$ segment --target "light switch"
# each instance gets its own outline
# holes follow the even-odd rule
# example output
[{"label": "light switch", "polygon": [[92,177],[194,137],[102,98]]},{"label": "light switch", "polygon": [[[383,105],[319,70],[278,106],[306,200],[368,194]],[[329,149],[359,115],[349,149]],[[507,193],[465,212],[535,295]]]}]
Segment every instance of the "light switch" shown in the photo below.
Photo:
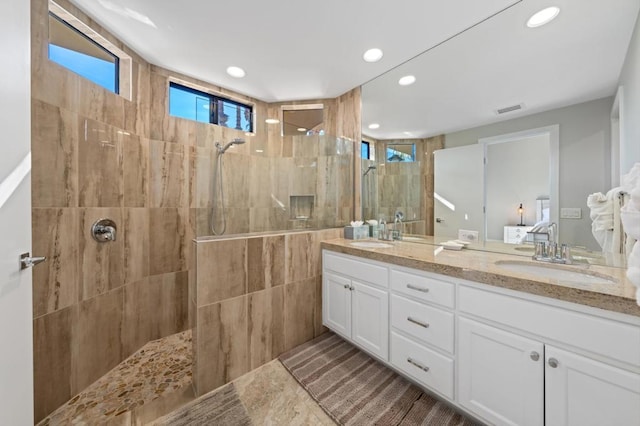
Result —
[{"label": "light switch", "polygon": [[561,208],[560,214],[560,218],[563,219],[582,219],[581,208]]}]

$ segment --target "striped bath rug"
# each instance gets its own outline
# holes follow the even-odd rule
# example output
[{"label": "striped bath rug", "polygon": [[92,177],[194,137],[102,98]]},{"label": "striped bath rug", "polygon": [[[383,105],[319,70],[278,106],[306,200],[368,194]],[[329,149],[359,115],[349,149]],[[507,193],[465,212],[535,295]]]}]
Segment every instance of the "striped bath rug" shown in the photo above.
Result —
[{"label": "striped bath rug", "polygon": [[378,425],[391,426],[395,425],[408,426],[421,425],[446,426],[470,426],[478,424],[455,411],[447,405],[424,393],[416,386],[333,333],[325,333],[316,339],[295,348],[279,357],[282,364],[338,425]]}]

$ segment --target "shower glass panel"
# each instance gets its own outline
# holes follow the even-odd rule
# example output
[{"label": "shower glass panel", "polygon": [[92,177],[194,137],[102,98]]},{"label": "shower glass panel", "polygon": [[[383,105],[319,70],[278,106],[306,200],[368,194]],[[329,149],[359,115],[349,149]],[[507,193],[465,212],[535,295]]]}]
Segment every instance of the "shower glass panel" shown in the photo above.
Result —
[{"label": "shower glass panel", "polygon": [[[194,180],[192,200],[191,217],[196,237],[210,236],[212,220],[216,230],[221,229],[224,218],[225,235],[304,229],[318,229],[340,227],[348,224],[354,217],[353,194],[354,182],[354,141],[328,135],[299,135],[291,136],[250,134],[226,128],[223,134],[225,139],[212,141],[206,147],[194,149],[191,161],[191,175]],[[213,146],[216,141],[225,146],[235,138],[243,138],[247,143],[230,146],[223,154]],[[223,192],[213,187],[222,180]],[[223,155],[223,161],[218,161],[218,155]],[[222,168],[220,178],[218,167]]]}]

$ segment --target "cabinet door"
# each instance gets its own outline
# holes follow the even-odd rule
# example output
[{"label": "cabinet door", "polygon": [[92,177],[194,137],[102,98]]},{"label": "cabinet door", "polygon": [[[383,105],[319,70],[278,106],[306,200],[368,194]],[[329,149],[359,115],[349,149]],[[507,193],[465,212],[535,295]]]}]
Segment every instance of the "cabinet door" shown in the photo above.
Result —
[{"label": "cabinet door", "polygon": [[353,318],[352,327],[352,340],[364,348],[384,360],[388,360],[388,294],[387,292],[356,281],[352,281],[353,292],[352,297]]},{"label": "cabinet door", "polygon": [[550,426],[564,426],[640,425],[640,375],[630,372],[569,352],[546,346],[545,392],[546,424]]},{"label": "cabinet door", "polygon": [[458,392],[459,404],[496,425],[543,425],[544,417],[544,361],[543,344],[460,316],[458,326],[459,335]]},{"label": "cabinet door", "polygon": [[351,338],[351,280],[337,275],[325,272],[323,276],[323,324],[337,333],[349,339]]}]

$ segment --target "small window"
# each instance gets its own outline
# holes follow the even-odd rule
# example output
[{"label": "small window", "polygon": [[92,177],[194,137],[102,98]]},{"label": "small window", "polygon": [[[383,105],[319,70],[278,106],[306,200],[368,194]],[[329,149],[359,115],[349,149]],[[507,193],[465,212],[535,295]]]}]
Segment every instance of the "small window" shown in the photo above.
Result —
[{"label": "small window", "polygon": [[119,57],[91,39],[54,13],[49,12],[49,33],[48,56],[50,60],[115,93],[119,93]]},{"label": "small window", "polygon": [[232,100],[220,97],[175,83],[171,82],[169,89],[169,111],[170,115],[191,120],[214,124],[248,132],[253,132],[253,110],[252,106],[243,104]]},{"label": "small window", "polygon": [[386,152],[387,162],[415,162],[416,148],[415,144],[391,144],[387,146]]},{"label": "small window", "polygon": [[361,144],[361,158],[364,159],[370,159],[370,143],[366,141],[362,141]]}]

